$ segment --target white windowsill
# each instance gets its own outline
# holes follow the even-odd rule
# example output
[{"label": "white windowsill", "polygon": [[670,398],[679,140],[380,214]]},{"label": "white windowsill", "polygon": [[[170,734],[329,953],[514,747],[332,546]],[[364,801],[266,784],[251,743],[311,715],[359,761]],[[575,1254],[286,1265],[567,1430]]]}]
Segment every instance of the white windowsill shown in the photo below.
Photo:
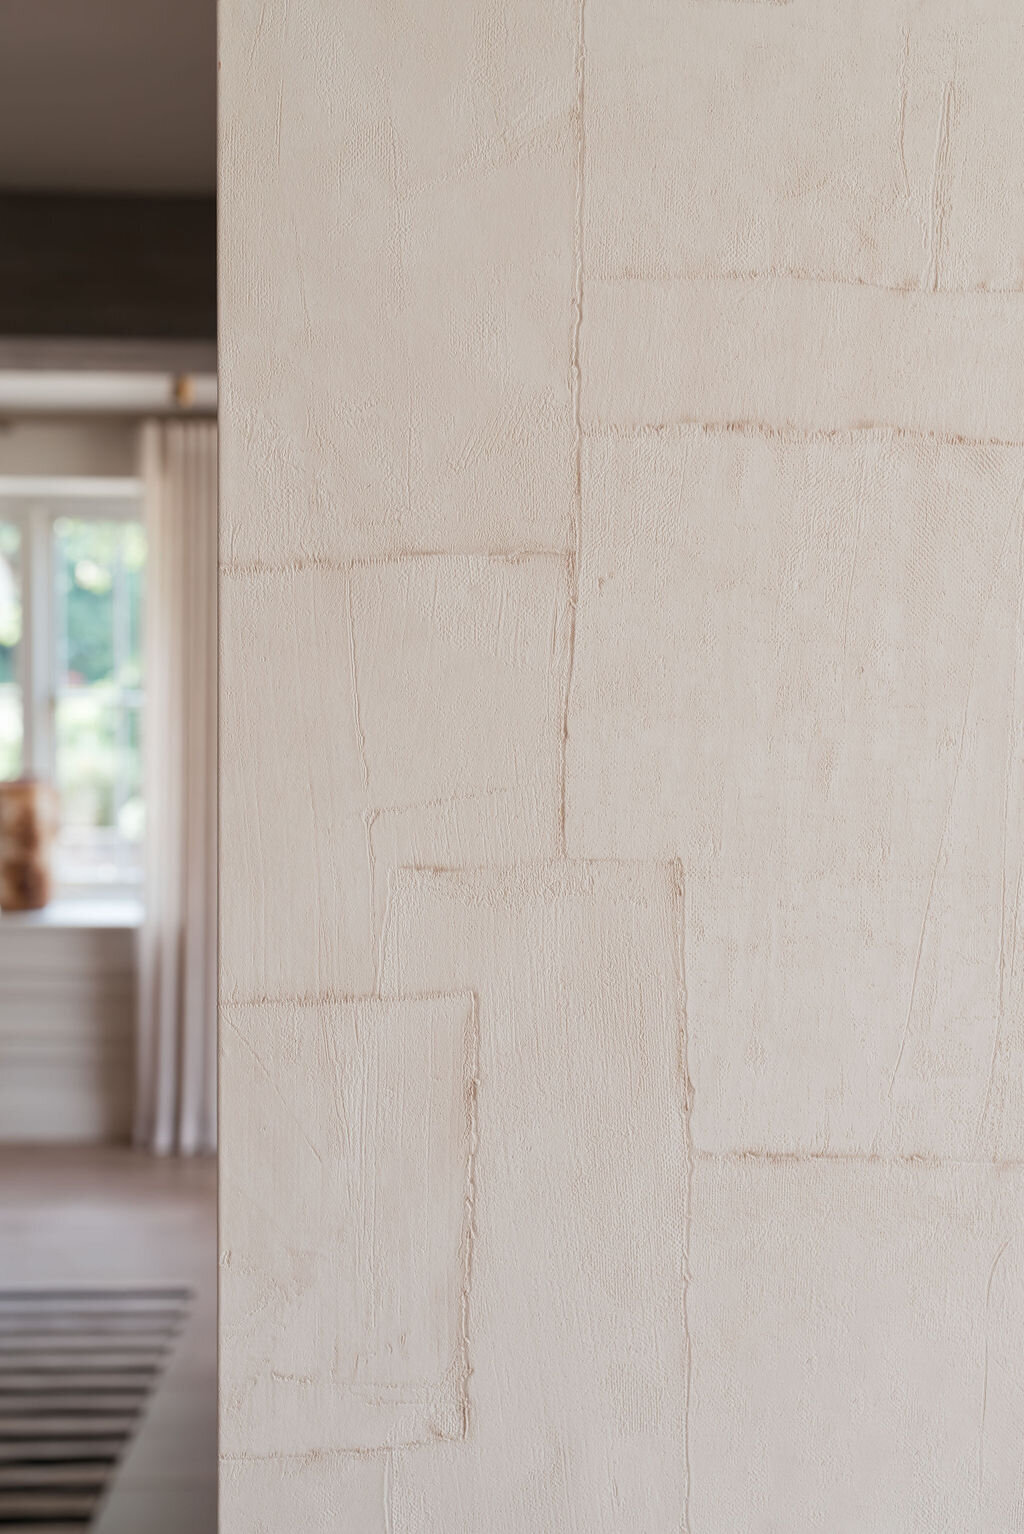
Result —
[{"label": "white windowsill", "polygon": [[63,929],[102,928],[124,929],[141,927],[144,909],[140,900],[130,897],[77,897],[58,897],[41,910],[18,912],[0,912],[0,927]]}]

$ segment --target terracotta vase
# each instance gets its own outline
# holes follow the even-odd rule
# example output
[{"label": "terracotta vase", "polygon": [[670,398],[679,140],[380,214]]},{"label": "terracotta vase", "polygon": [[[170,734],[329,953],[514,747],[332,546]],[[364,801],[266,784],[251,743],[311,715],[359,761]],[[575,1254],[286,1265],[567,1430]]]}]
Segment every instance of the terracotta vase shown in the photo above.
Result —
[{"label": "terracotta vase", "polygon": [[18,911],[40,909],[48,903],[52,890],[52,845],[58,826],[58,800],[52,785],[41,780],[26,778],[0,783],[0,911]]}]

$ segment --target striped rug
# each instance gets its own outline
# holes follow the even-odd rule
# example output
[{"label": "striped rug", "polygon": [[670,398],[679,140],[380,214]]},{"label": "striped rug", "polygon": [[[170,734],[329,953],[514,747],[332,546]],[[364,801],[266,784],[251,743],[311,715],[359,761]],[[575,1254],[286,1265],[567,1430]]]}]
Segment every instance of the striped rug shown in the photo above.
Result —
[{"label": "striped rug", "polygon": [[148,1397],[158,1379],[188,1310],[189,1292],[181,1288],[147,1289],[0,1290],[0,1534],[80,1534],[91,1522],[121,1456],[138,1425]]}]

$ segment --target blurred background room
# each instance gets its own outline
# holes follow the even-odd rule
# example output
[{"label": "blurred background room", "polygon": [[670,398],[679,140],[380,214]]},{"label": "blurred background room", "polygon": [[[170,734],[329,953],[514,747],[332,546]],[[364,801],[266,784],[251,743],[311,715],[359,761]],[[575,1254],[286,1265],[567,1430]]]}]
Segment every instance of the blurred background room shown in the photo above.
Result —
[{"label": "blurred background room", "polygon": [[216,1527],[215,1329],[216,601],[216,0],[7,0],[0,12],[0,1530],[48,1534],[94,1528],[105,1534],[207,1534]]}]

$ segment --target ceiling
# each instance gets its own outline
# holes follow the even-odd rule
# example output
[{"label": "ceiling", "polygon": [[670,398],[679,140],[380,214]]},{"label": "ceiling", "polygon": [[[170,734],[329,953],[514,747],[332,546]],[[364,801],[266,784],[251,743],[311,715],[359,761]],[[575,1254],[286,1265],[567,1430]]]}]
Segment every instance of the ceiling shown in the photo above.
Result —
[{"label": "ceiling", "polygon": [[216,0],[2,0],[0,7],[0,189],[170,193],[214,191],[216,163]]}]

